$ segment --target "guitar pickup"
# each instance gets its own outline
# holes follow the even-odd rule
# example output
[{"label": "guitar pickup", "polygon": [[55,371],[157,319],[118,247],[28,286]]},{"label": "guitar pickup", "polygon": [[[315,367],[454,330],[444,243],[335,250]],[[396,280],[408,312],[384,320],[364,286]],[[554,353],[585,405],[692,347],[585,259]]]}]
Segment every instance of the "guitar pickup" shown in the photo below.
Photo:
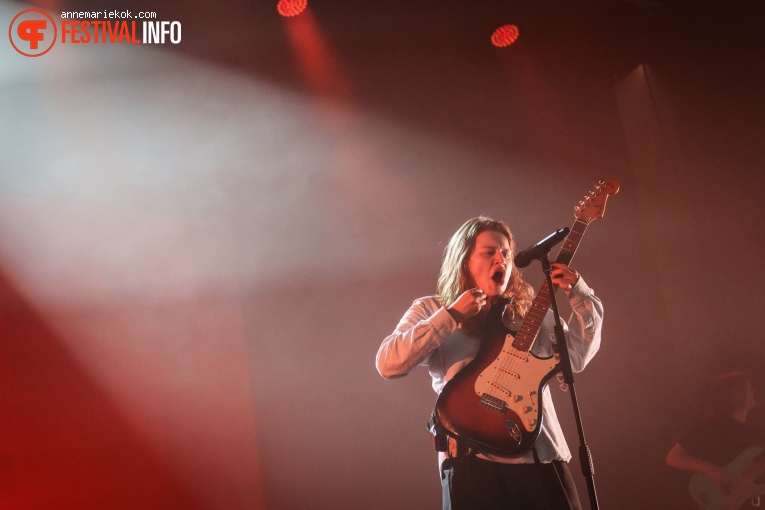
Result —
[{"label": "guitar pickup", "polygon": [[506,349],[501,352],[508,356],[510,356],[516,359],[525,363],[529,363],[529,357],[527,353],[518,350],[513,348],[514,349]]},{"label": "guitar pickup", "polygon": [[506,412],[507,406],[506,402],[498,398],[492,396],[484,392],[480,400],[480,404],[485,407],[493,411],[504,414]]},{"label": "guitar pickup", "polygon": [[517,380],[520,379],[520,375],[516,372],[512,371],[502,368],[499,367],[495,367],[496,370],[500,372]]}]

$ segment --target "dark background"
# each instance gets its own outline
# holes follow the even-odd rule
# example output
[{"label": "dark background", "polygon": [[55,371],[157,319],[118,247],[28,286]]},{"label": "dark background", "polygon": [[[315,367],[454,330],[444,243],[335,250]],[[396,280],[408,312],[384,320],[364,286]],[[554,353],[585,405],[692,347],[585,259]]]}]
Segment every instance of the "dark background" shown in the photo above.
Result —
[{"label": "dark background", "polygon": [[[468,218],[483,213],[508,221],[521,249],[573,221],[573,208],[600,179],[616,179],[622,190],[610,198],[605,216],[590,226],[573,264],[605,302],[602,350],[576,381],[586,432],[594,458],[600,506],[605,509],[686,508],[685,476],[666,467],[663,458],[688,420],[705,379],[719,370],[745,369],[762,391],[763,220],[765,3],[758,1],[662,1],[311,2],[306,14],[282,19],[271,1],[196,2],[40,2],[52,15],[67,10],[123,9],[154,11],[162,21],[182,21],[181,45],[57,45],[41,58],[22,57],[6,43],[0,66],[0,329],[0,505],[4,508],[117,508],[420,509],[441,507],[438,469],[425,427],[435,396],[423,368],[398,381],[384,381],[373,368],[376,349],[415,298],[433,293],[445,241]],[[573,452],[578,447],[568,395],[552,389]],[[500,50],[489,43],[495,27],[516,24],[521,34],[516,44]],[[0,17],[6,25],[27,4],[0,3]],[[523,272],[536,287],[542,279],[538,264]]]}]

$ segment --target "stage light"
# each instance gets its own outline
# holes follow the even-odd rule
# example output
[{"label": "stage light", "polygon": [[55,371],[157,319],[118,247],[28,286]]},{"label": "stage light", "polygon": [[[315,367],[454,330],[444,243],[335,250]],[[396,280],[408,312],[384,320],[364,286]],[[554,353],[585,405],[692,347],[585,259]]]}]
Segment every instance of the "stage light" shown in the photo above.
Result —
[{"label": "stage light", "polygon": [[307,7],[307,0],[280,0],[277,5],[277,10],[282,16],[289,17],[296,16],[302,13]]},{"label": "stage light", "polygon": [[517,40],[519,36],[519,31],[517,26],[510,24],[504,25],[496,29],[491,36],[491,40],[493,45],[500,48],[509,46]]}]

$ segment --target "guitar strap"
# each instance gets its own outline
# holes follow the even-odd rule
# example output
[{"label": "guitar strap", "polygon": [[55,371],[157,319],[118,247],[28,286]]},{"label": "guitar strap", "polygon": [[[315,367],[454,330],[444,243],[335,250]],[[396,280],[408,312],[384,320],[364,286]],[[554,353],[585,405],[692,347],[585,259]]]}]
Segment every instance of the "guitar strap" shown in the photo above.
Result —
[{"label": "guitar strap", "polygon": [[448,436],[445,429],[441,424],[437,417],[435,407],[427,423],[428,430],[432,436],[434,447],[437,452],[444,452],[448,451]]},{"label": "guitar strap", "polygon": [[474,449],[466,440],[449,435],[445,428],[441,424],[437,417],[435,407],[428,422],[428,430],[432,436],[434,447],[437,452],[445,452],[448,458],[462,457],[476,453]]}]

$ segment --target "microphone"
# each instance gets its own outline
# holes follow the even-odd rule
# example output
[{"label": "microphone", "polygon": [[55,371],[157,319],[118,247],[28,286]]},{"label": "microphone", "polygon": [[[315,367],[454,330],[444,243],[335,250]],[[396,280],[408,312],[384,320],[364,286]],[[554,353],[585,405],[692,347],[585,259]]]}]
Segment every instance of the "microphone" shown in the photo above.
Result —
[{"label": "microphone", "polygon": [[527,266],[533,261],[547,255],[551,249],[565,238],[571,230],[567,227],[557,230],[537,243],[516,255],[514,259],[515,266],[519,268],[523,268]]}]

